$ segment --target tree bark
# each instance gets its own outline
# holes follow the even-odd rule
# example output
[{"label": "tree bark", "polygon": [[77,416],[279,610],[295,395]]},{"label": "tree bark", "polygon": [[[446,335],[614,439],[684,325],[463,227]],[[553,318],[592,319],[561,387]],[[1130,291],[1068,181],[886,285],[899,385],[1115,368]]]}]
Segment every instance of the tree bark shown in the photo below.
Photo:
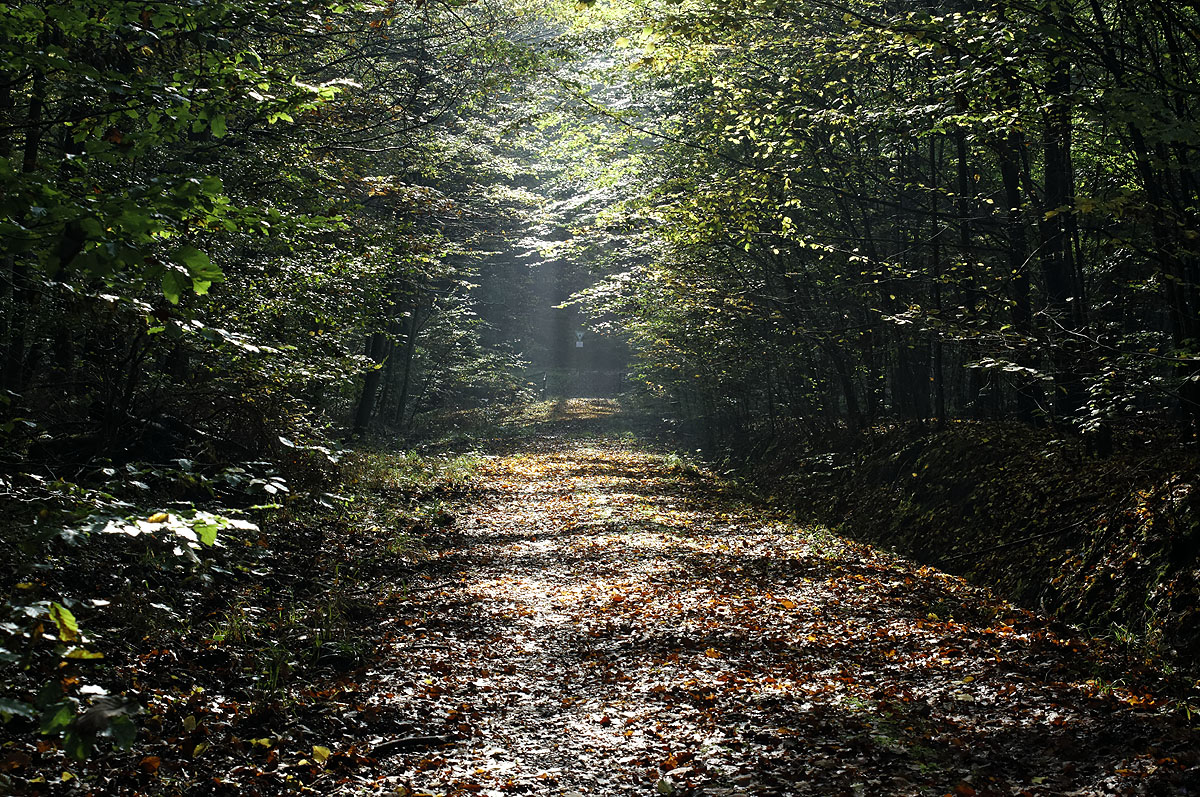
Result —
[{"label": "tree bark", "polygon": [[383,371],[382,367],[387,349],[387,336],[382,332],[375,332],[369,337],[366,349],[367,355],[375,366],[366,373],[355,416],[353,431],[354,436],[364,435],[369,429],[375,413],[376,398]]},{"label": "tree bark", "polygon": [[1043,113],[1044,155],[1044,191],[1043,218],[1039,224],[1040,242],[1040,262],[1045,289],[1055,384],[1054,408],[1056,417],[1063,419],[1076,416],[1083,404],[1081,376],[1073,333],[1079,332],[1083,296],[1077,294],[1078,282],[1075,271],[1070,220],[1074,212],[1074,186],[1071,155],[1072,122],[1071,117],[1071,72],[1064,53],[1051,52],[1052,72],[1047,86],[1048,106]]},{"label": "tree bark", "polygon": [[[4,386],[13,391],[22,391],[28,379],[27,367],[28,324],[35,293],[28,255],[9,255],[7,261],[9,283],[11,287],[11,300],[9,308],[9,322],[4,361]],[[46,77],[39,71],[34,73],[26,122],[25,136],[21,153],[21,170],[24,175],[36,171],[41,140],[46,90]]]}]

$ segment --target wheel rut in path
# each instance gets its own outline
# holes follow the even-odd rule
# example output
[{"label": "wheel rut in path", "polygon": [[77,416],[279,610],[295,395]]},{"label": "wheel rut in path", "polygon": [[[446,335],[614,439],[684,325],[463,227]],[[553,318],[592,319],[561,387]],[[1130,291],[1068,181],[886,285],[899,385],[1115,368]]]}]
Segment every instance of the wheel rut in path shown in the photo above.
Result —
[{"label": "wheel rut in path", "polygon": [[408,721],[404,739],[378,734],[380,787],[398,794],[706,795],[1127,794],[1197,793],[1196,738],[1134,674],[1116,684],[1105,681],[1105,651],[941,572],[778,518],[727,495],[713,478],[630,443],[611,439],[557,440],[543,437],[517,452],[488,460],[481,490],[461,507],[433,579],[412,593],[370,680],[383,686],[375,701]]}]

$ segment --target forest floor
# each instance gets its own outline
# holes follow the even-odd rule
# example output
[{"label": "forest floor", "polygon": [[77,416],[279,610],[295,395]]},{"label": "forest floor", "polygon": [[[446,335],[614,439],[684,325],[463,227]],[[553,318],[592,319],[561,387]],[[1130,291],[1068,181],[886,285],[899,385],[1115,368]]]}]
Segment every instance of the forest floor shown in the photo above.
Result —
[{"label": "forest floor", "polygon": [[380,691],[373,699],[398,709],[411,723],[404,736],[371,739],[383,785],[401,794],[744,795],[1200,794],[1200,737],[1171,698],[1169,681],[1035,614],[1002,603],[955,577],[790,521],[740,499],[712,476],[680,459],[611,435],[588,437],[585,422],[608,411],[603,404],[578,402],[558,413],[576,433],[534,436],[486,460],[479,491],[454,509],[456,517],[438,557],[441,572],[406,602],[403,622],[410,632],[383,649],[366,678]]},{"label": "forest floor", "polygon": [[[548,405],[476,435],[471,475],[424,482],[422,499],[392,469],[346,477],[359,501],[311,518],[296,509],[211,549],[219,570],[155,569],[153,548],[112,555],[109,535],[60,579],[19,587],[97,596],[79,624],[95,632],[104,660],[63,660],[46,689],[92,707],[69,727],[106,719],[96,695],[121,695],[121,706],[137,706],[137,737],[127,750],[98,745],[87,760],[74,761],[21,716],[0,727],[0,792],[35,794],[273,795],[295,793],[425,795],[693,795],[762,797],[792,795],[1200,795],[1200,739],[1187,676],[1004,602],[953,576],[788,518],[668,448],[640,440],[612,402],[576,400]],[[145,596],[105,585],[145,584]],[[433,460],[390,454],[418,468]],[[34,689],[32,673],[8,683]]]}]

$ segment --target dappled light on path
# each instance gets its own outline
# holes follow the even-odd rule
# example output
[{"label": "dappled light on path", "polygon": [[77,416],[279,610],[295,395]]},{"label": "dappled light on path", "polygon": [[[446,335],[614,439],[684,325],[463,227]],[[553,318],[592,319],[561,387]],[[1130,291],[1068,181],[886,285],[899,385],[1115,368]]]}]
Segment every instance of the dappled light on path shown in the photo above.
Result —
[{"label": "dappled light on path", "polygon": [[[411,594],[401,619],[412,636],[400,635],[371,677],[387,686],[379,706],[408,719],[416,739],[432,739],[380,760],[385,785],[401,794],[720,795],[1042,794],[1173,793],[1196,774],[1188,730],[1134,674],[1115,682],[1102,653],[950,576],[788,521],[740,502],[702,471],[626,443],[598,439],[533,441],[524,452],[491,459],[471,505],[462,507],[441,559],[443,576]],[[383,734],[367,742],[387,745]]]}]

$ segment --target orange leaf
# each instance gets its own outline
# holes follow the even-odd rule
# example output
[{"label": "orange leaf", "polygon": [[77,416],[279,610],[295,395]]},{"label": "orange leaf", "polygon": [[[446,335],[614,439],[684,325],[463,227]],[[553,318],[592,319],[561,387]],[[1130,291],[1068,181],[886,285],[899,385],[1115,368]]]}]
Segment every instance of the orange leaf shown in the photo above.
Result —
[{"label": "orange leaf", "polygon": [[18,751],[10,751],[0,758],[0,771],[8,771],[26,768],[32,764],[32,759],[28,754]]}]

